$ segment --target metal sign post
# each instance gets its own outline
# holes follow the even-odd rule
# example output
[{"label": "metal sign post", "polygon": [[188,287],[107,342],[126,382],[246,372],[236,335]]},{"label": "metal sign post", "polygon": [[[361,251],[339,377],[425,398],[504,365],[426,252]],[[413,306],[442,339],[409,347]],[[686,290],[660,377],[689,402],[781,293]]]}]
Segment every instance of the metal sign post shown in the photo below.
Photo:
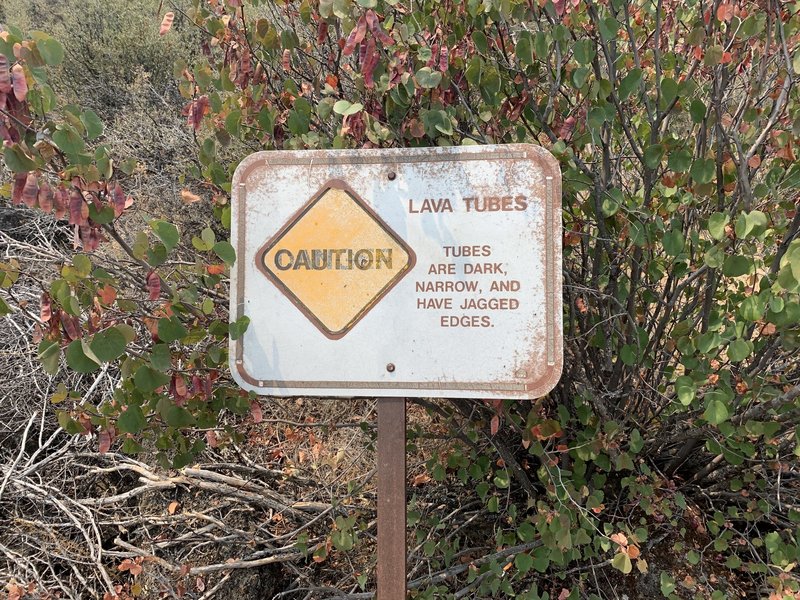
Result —
[{"label": "metal sign post", "polygon": [[231,275],[230,319],[250,319],[249,328],[230,345],[231,376],[245,389],[267,396],[378,397],[378,585],[381,600],[405,598],[406,549],[405,460],[405,397],[500,399],[533,399],[553,389],[562,369],[561,212],[561,176],[557,160],[542,147],[526,144],[370,150],[258,152],[244,159],[233,176],[231,238],[238,259]]},{"label": "metal sign post", "polygon": [[377,510],[378,518],[377,531],[378,543],[377,585],[380,600],[405,600],[407,584],[406,579],[406,458],[406,398],[378,398],[377,466],[378,470]]}]

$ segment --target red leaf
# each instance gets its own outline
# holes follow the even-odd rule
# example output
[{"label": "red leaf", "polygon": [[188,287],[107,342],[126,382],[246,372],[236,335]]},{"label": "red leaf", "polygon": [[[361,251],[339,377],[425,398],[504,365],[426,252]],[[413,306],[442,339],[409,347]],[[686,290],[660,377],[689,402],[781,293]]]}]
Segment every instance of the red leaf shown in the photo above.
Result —
[{"label": "red leaf", "polygon": [[161,281],[159,276],[155,271],[151,271],[147,276],[146,280],[147,288],[149,292],[149,299],[152,301],[156,300],[160,297],[161,285]]},{"label": "red leaf", "polygon": [[28,174],[22,193],[22,198],[25,205],[29,207],[35,206],[39,190],[37,180],[35,174],[31,172]]},{"label": "red leaf", "polygon": [[317,44],[320,45],[326,40],[328,33],[328,23],[324,21],[320,21],[318,25],[317,38]]},{"label": "red leaf", "polygon": [[6,94],[12,91],[11,77],[8,60],[4,54],[0,53],[0,93]]},{"label": "red leaf", "polygon": [[81,337],[80,332],[80,326],[77,318],[69,315],[62,311],[59,314],[61,323],[68,338],[71,340],[79,339]]},{"label": "red leaf", "polygon": [[370,29],[373,35],[385,46],[390,46],[395,44],[394,39],[387,34],[382,28],[376,15],[372,9],[367,11],[365,16]]},{"label": "red leaf", "polygon": [[69,224],[74,225],[80,225],[85,223],[88,216],[88,206],[84,200],[82,194],[76,190],[71,190],[69,198]]},{"label": "red leaf", "polygon": [[115,301],[117,296],[117,292],[115,288],[110,285],[106,285],[98,289],[98,297],[104,305],[109,306]]},{"label": "red leaf", "polygon": [[40,303],[40,318],[42,322],[48,322],[52,317],[52,303],[51,298],[47,292],[43,292],[41,296]]},{"label": "red leaf", "polygon": [[41,210],[46,213],[50,213],[53,208],[53,193],[52,189],[47,182],[42,182],[38,195],[38,203]]},{"label": "red leaf", "polygon": [[17,205],[22,204],[23,198],[23,191],[25,187],[27,180],[28,173],[17,173],[14,177],[14,182],[12,192],[12,204]]},{"label": "red leaf", "polygon": [[126,200],[124,192],[120,184],[116,182],[113,189],[112,194],[112,200],[114,211],[115,217],[119,217],[123,212],[126,206]]},{"label": "red leaf", "polygon": [[252,418],[254,423],[261,423],[263,420],[263,415],[261,407],[257,400],[250,403],[250,410]]},{"label": "red leaf", "polygon": [[167,12],[164,16],[159,30],[159,35],[163,36],[170,30],[173,24],[175,15],[171,12]]},{"label": "red leaf", "polygon": [[373,76],[373,72],[379,61],[379,56],[376,49],[375,38],[371,38],[367,41],[366,46],[362,46],[363,55],[362,60],[361,71],[364,76],[365,87],[370,88],[374,86]]},{"label": "red leaf", "polygon": [[14,95],[19,102],[23,102],[27,96],[28,88],[23,67],[18,63],[11,68],[11,77]]},{"label": "red leaf", "polygon": [[716,13],[717,19],[721,21],[730,22],[734,15],[734,5],[731,3],[721,3],[718,7]]},{"label": "red leaf", "polygon": [[206,95],[202,95],[191,103],[190,107],[188,123],[196,130],[198,130],[201,124],[203,116],[208,113],[209,105],[209,100]]},{"label": "red leaf", "polygon": [[113,431],[102,429],[98,435],[99,447],[98,449],[101,454],[105,453],[109,451],[113,440]]},{"label": "red leaf", "polygon": [[63,186],[59,186],[56,190],[54,198],[55,215],[56,219],[63,219],[67,212],[68,204],[69,200],[67,191]]},{"label": "red leaf", "polygon": [[348,37],[343,50],[343,55],[348,56],[354,52],[356,46],[364,39],[366,32],[367,24],[365,16],[363,14]]}]

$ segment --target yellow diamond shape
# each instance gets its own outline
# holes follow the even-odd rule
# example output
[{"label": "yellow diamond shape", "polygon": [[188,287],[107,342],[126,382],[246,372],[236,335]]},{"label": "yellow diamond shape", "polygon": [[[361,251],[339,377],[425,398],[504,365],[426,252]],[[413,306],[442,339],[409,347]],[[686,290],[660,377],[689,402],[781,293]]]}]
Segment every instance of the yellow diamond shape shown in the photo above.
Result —
[{"label": "yellow diamond shape", "polygon": [[342,338],[415,264],[415,254],[364,202],[345,182],[332,179],[256,254],[258,268],[330,339]]}]

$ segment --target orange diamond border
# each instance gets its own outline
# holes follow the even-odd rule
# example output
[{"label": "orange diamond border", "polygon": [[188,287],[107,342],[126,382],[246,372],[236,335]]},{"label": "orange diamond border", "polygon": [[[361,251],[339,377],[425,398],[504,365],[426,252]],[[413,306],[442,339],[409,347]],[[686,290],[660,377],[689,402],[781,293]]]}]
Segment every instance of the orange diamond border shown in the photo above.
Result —
[{"label": "orange diamond border", "polygon": [[[416,254],[400,236],[391,229],[369,205],[344,180],[332,179],[325,183],[316,194],[292,216],[282,228],[257,252],[255,258],[256,266],[328,339],[337,340],[343,337],[395,286],[409,273],[416,263]],[[265,260],[266,255],[306,214],[322,197],[330,189],[343,190],[389,236],[408,254],[408,261],[398,274],[374,295],[371,299],[353,318],[347,325],[338,331],[334,331],[325,326],[297,296],[268,267]]]}]

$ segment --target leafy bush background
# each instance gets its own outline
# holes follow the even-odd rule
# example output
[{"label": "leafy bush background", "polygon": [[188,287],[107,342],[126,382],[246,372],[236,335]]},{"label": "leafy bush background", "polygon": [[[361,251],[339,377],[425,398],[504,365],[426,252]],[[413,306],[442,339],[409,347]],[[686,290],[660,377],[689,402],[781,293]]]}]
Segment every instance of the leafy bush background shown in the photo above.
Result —
[{"label": "leafy bush background", "polygon": [[[800,286],[797,138],[798,7],[767,3],[624,2],[390,2],[333,0],[316,3],[211,2],[175,7],[176,23],[167,35],[158,37],[159,8],[90,4],[51,21],[46,3],[6,7],[7,22],[62,34],[67,58],[50,70],[60,99],[9,147],[30,158],[30,164],[5,154],[9,169],[81,188],[94,211],[84,224],[111,239],[88,258],[80,252],[56,273],[5,264],[8,310],[31,327],[37,319],[14,294],[26,277],[44,284],[51,309],[75,326],[44,327],[39,353],[64,390],[58,421],[68,433],[95,433],[102,450],[119,449],[176,468],[242,442],[242,419],[262,420],[260,404],[240,394],[225,377],[227,339],[247,324],[227,324],[225,267],[233,260],[224,242],[230,175],[244,154],[261,148],[370,147],[526,141],[545,145],[561,160],[564,180],[566,370],[557,390],[535,403],[416,402],[425,412],[412,421],[411,452],[427,460],[416,472],[410,507],[412,580],[417,597],[607,598],[624,588],[629,597],[797,597],[798,437]],[[353,501],[331,511],[308,538],[303,515],[293,514],[285,563],[304,570],[295,596],[327,597],[326,585],[365,598],[372,571],[373,514]],[[89,146],[106,145],[120,167],[104,178],[78,145],[59,143],[55,127],[88,135],[61,107],[71,101],[97,110],[107,127]],[[101,210],[112,202],[117,180],[137,202],[105,223]],[[99,397],[84,393],[101,371],[116,373],[117,386]],[[150,558],[163,550],[150,544],[145,565],[175,587],[176,574]],[[32,91],[44,85],[43,71],[23,59]],[[34,130],[51,136],[57,157],[36,141]],[[355,477],[345,494],[362,494],[369,483]],[[117,592],[134,594],[138,573]],[[147,542],[133,537],[105,550]],[[5,189],[13,204],[15,183]]]}]

